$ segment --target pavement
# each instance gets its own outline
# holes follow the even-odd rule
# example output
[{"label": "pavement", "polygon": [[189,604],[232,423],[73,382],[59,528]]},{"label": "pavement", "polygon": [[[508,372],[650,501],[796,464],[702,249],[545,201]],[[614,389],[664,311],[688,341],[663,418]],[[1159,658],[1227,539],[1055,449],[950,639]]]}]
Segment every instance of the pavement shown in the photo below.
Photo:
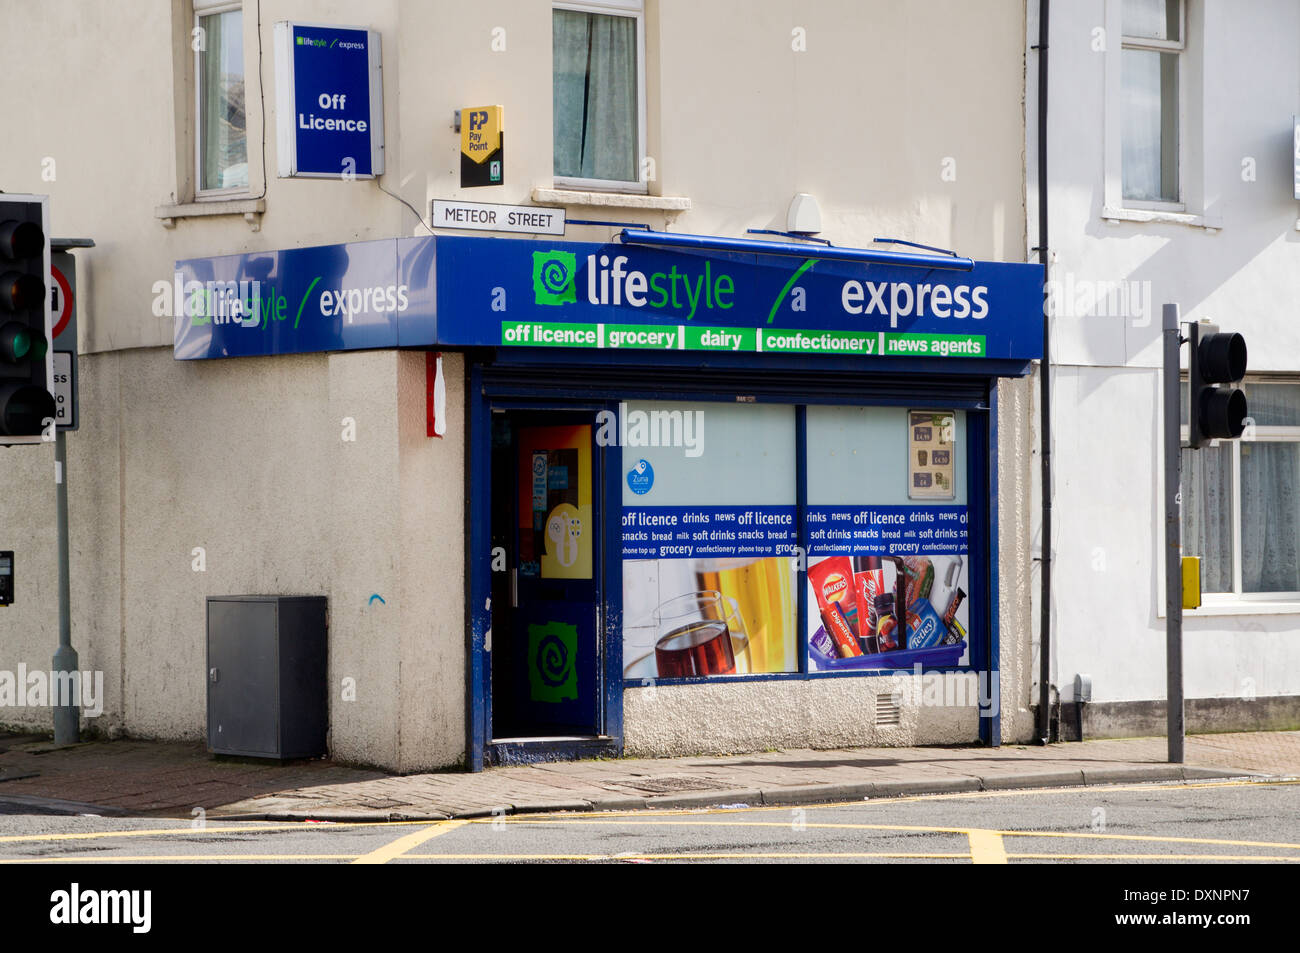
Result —
[{"label": "pavement", "polygon": [[820,803],[925,794],[1239,777],[1300,777],[1300,731],[1210,734],[1187,737],[1184,765],[1167,764],[1165,738],[1107,739],[1042,746],[881,748],[779,751],[718,757],[591,760],[493,768],[477,773],[446,771],[399,776],[317,760],[283,763],[212,757],[201,744],[134,740],[99,741],[60,747],[40,736],[0,735],[0,814],[24,814],[197,817],[257,820],[432,820],[541,812],[664,809]]}]

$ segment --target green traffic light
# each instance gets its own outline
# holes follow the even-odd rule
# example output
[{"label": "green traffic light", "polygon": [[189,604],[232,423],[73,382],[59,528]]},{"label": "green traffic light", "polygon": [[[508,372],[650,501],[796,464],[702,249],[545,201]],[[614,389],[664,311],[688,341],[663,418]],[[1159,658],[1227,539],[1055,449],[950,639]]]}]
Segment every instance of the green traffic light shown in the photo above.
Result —
[{"label": "green traffic light", "polygon": [[36,337],[28,327],[17,322],[8,322],[0,328],[0,357],[10,363],[18,364],[30,359],[44,357],[43,339]]}]

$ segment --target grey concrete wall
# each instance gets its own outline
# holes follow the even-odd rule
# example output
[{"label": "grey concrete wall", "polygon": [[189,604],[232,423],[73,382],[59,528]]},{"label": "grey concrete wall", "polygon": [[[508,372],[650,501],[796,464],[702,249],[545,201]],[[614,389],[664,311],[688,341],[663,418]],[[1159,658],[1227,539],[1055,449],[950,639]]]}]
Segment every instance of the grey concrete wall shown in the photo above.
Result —
[{"label": "grey concrete wall", "polygon": [[1038,506],[1032,470],[1038,459],[1035,451],[1037,436],[1033,427],[1037,377],[1016,380],[1006,379],[999,382],[998,393],[999,602],[1000,630],[999,646],[1001,733],[1002,742],[1028,741],[1034,734],[1034,717],[1031,709],[1035,658],[1031,638],[1033,627],[1033,588],[1037,582],[1028,514]]}]

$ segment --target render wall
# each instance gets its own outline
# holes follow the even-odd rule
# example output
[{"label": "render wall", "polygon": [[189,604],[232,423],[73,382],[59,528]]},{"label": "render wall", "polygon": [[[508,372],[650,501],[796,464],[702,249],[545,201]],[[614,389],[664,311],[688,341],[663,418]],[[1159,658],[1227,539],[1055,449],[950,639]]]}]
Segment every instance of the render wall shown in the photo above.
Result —
[{"label": "render wall", "polygon": [[[1161,307],[1167,301],[1181,304],[1183,321],[1210,318],[1247,337],[1250,372],[1300,372],[1300,328],[1292,317],[1300,290],[1300,235],[1293,189],[1292,117],[1300,111],[1300,66],[1293,52],[1300,35],[1300,8],[1287,0],[1188,3],[1184,139],[1189,222],[1116,220],[1106,216],[1106,137],[1114,134],[1115,103],[1106,101],[1106,85],[1120,65],[1115,57],[1097,48],[1100,28],[1108,51],[1118,51],[1115,11],[1102,0],[1053,5],[1051,14],[1049,116],[1049,214],[1052,275],[1062,294],[1053,316],[1053,682],[1070,701],[1076,673],[1091,675],[1094,702],[1138,702],[1165,699],[1165,653],[1160,365]],[[1257,605],[1248,608],[1194,610],[1184,614],[1184,692],[1189,699],[1300,695],[1300,605]],[[1027,136],[1030,244],[1037,244],[1036,89],[1031,81]],[[1126,307],[1092,302],[1088,296],[1108,283],[1132,288]],[[1033,510],[1034,554],[1042,548],[1037,506]],[[1029,23],[1029,42],[1037,42],[1037,23]]]},{"label": "render wall", "polygon": [[[464,428],[461,357],[446,356],[450,423],[445,440],[424,437],[423,355],[380,352],[175,363],[172,320],[155,294],[180,259],[426,233],[396,194],[426,217],[433,197],[528,204],[552,186],[551,5],[530,0],[468,4],[446,0],[267,0],[246,6],[244,42],[250,64],[246,99],[251,193],[265,204],[257,213],[187,217],[172,207],[193,198],[190,6],[182,0],[0,2],[0,55],[35,93],[9,103],[5,121],[16,131],[0,154],[0,182],[6,190],[50,194],[54,235],[93,237],[96,248],[78,252],[82,429],[68,438],[73,555],[73,636],[84,666],[105,671],[106,710],[96,727],[150,737],[201,738],[204,729],[203,598],[210,594],[283,591],[329,594],[331,610],[331,745],[334,756],[406,771],[455,763],[464,756]],[[906,3],[647,0],[646,11],[649,198],[559,196],[572,218],[633,221],[684,232],[742,236],[748,227],[782,228],[794,193],[812,192],[821,205],[824,236],[842,245],[869,246],[877,236],[922,241],[986,260],[1024,260],[1024,7],[1019,1]],[[276,178],[273,23],[283,19],[371,26],[383,35],[387,172],[378,183]],[[651,707],[636,689],[626,693],[628,749],[670,753],[672,733],[741,697],[811,710],[740,738],[710,727],[700,745],[972,740],[978,731],[973,707],[904,711],[902,734],[875,734],[872,678],[831,682],[681,688],[682,701]],[[0,670],[46,663],[55,644],[52,450],[26,447],[0,451],[0,474],[41,490],[39,498],[0,500],[0,529],[18,553],[18,603],[0,618]],[[1005,497],[1001,505],[1002,663],[1016,717],[1003,719],[1004,737],[1020,737],[1026,700],[1028,507],[1021,471],[1031,449],[1024,382],[1004,384],[999,448]],[[506,186],[458,189],[459,136],[451,128],[452,110],[490,102],[506,106]],[[7,709],[0,722],[46,726],[50,713]],[[614,227],[573,225],[566,238],[605,241]],[[356,442],[342,441],[343,418],[356,421]],[[343,678],[356,679],[356,701],[343,701]],[[206,571],[194,572],[194,547],[204,547]]]}]

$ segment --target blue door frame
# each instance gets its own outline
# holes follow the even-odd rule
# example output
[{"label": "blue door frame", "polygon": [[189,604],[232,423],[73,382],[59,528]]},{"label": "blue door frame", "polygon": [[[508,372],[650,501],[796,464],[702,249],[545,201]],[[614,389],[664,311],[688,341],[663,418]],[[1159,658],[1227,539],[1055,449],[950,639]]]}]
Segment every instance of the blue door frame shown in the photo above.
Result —
[{"label": "blue door frame", "polygon": [[491,498],[493,494],[491,456],[491,415],[494,410],[563,411],[597,411],[609,409],[606,403],[583,400],[559,402],[553,399],[488,398],[484,392],[480,365],[474,364],[470,372],[469,441],[471,466],[466,470],[468,588],[470,612],[468,655],[468,768],[479,772],[489,763],[520,763],[622,753],[622,625],[621,612],[622,566],[619,557],[622,496],[618,492],[618,454],[596,446],[592,466],[597,479],[598,545],[593,553],[599,582],[596,603],[601,682],[597,716],[598,735],[589,739],[546,741],[494,745],[491,738],[492,715],[491,654]]},{"label": "blue door frame", "polygon": [[[558,741],[520,753],[491,750],[491,660],[488,654],[491,625],[491,414],[493,409],[614,410],[621,399],[736,400],[736,391],[705,390],[672,377],[682,367],[698,369],[698,358],[660,355],[658,368],[641,356],[614,382],[600,377],[624,362],[610,354],[596,367],[560,365],[554,355],[523,350],[497,353],[491,365],[470,359],[467,376],[468,460],[466,471],[467,604],[470,608],[467,630],[467,768],[477,772],[494,760],[548,760],[623,753],[623,708],[621,512],[621,448],[605,448],[596,464],[603,474],[600,491],[604,519],[599,534],[604,571],[601,613],[602,739]],[[993,703],[979,713],[979,741],[986,746],[1001,745],[999,665],[997,398],[997,373],[1018,376],[1028,370],[1025,365],[989,367],[987,361],[945,378],[967,385],[966,397],[941,396],[939,402],[968,412],[969,508],[968,553],[984,557],[970,560],[972,590],[984,596],[971,622],[974,638],[969,666],[935,671],[972,671],[991,688]],[[812,369],[836,369],[834,359],[756,361],[750,357],[758,400],[799,404],[869,404],[900,407],[937,401],[921,373],[914,382],[895,376],[876,385],[864,374],[860,385],[837,393],[806,391],[793,378]],[[895,669],[855,673],[815,673],[739,676],[735,680],[887,676],[899,674]],[[893,361],[890,370],[936,372],[933,363],[917,362],[915,368]],[[800,440],[797,465],[801,483],[806,470],[805,448]],[[538,387],[538,370],[551,380],[550,386]],[[485,366],[501,373],[486,381]],[[799,586],[802,630],[804,588]],[[971,384],[978,384],[978,396],[972,396]]]}]

